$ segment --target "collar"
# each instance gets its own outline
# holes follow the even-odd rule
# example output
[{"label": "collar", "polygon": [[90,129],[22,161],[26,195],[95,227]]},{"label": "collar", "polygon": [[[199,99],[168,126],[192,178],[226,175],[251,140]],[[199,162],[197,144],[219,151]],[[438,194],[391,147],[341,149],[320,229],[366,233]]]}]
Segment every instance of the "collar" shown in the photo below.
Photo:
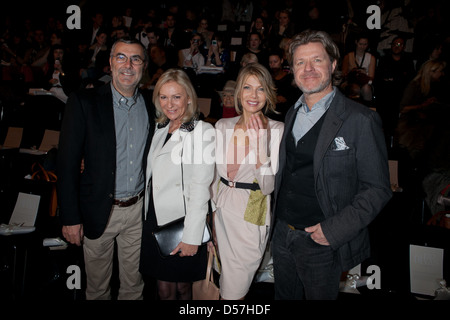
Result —
[{"label": "collar", "polygon": [[111,80],[111,89],[113,97],[113,101],[117,103],[123,102],[126,105],[130,108],[134,105],[135,105],[138,99],[139,94],[139,90],[135,89],[134,95],[131,97],[127,97],[123,96],[119,91],[117,91]]},{"label": "collar", "polygon": [[333,86],[333,91],[329,93],[316,103],[312,106],[311,111],[308,107],[305,101],[305,97],[303,93],[301,96],[295,104],[294,107],[298,111],[300,111],[300,107],[302,107],[305,114],[306,113],[310,112],[316,109],[322,108],[326,110],[327,110],[331,103],[336,93],[336,87]]},{"label": "collar", "polygon": [[[198,115],[196,115],[189,121],[181,124],[181,125],[179,129],[184,132],[189,132],[193,131],[198,121]],[[169,124],[170,120],[168,119],[167,118],[164,122],[160,123],[157,124],[157,128],[160,129],[164,128],[165,127]]]}]

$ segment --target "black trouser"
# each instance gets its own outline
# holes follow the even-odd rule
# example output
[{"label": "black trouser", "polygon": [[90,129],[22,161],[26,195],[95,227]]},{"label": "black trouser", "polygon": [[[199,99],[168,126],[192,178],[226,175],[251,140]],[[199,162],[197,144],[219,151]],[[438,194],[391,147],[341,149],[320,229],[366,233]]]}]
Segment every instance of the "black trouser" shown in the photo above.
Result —
[{"label": "black trouser", "polygon": [[273,254],[275,289],[275,299],[280,300],[305,299],[312,300],[328,300],[337,299],[339,291],[339,284],[342,271],[339,264],[338,255],[330,246],[324,246],[316,243],[311,239],[310,234],[302,230],[294,230],[285,222],[278,220],[275,227],[272,243],[273,243]]}]

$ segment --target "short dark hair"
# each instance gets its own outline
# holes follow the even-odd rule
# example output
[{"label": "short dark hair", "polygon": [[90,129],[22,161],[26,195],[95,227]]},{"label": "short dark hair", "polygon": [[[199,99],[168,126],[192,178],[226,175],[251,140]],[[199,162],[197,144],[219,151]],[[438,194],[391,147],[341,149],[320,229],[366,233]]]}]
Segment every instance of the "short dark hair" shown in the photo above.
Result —
[{"label": "short dark hair", "polygon": [[131,45],[132,44],[136,44],[140,45],[143,51],[144,55],[144,63],[147,63],[149,60],[147,49],[145,47],[138,39],[134,39],[129,37],[125,37],[115,41],[111,48],[111,55],[112,55],[114,51],[117,44],[119,43],[123,43]]}]

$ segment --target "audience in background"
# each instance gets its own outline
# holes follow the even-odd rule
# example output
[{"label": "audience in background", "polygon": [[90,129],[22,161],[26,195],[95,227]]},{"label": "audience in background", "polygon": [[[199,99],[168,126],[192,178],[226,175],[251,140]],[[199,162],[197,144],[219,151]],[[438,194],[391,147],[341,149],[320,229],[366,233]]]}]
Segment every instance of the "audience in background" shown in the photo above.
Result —
[{"label": "audience in background", "polygon": [[[3,10],[0,14],[0,145],[3,141],[7,127],[31,123],[36,126],[45,125],[32,115],[37,113],[49,119],[55,118],[47,104],[27,93],[29,88],[45,88],[63,101],[78,88],[96,87],[110,79],[109,57],[112,43],[121,38],[137,39],[147,48],[149,62],[139,86],[146,91],[152,91],[161,74],[170,68],[179,67],[186,69],[198,97],[211,99],[210,115],[203,120],[214,124],[219,119],[235,116],[233,95],[239,70],[250,63],[260,63],[270,71],[277,90],[277,112],[266,115],[273,120],[284,121],[284,115],[300,95],[298,87],[292,86],[292,71],[289,65],[289,46],[294,35],[306,29],[327,31],[340,48],[342,60],[338,61],[337,74],[345,77],[333,79],[337,88],[349,97],[360,98],[381,115],[388,150],[394,155],[408,153],[406,160],[414,171],[433,163],[428,169],[450,177],[448,138],[450,101],[445,95],[448,82],[450,20],[445,18],[450,2],[439,0],[426,3],[410,0],[399,6],[399,1],[380,0],[381,16],[381,29],[368,30],[366,23],[368,16],[365,2],[339,0],[335,1],[313,1],[299,1],[227,0],[208,2],[208,6],[201,6],[199,0],[170,5],[162,0],[152,4],[134,1],[111,8],[96,6],[95,10],[87,6],[82,8],[82,30],[68,30],[63,19],[47,10],[29,16],[23,12],[15,17],[17,10]],[[223,67],[217,74],[201,65]],[[356,86],[348,85],[353,73],[354,80],[363,81]],[[34,109],[33,114],[26,108],[25,99]],[[55,102],[64,107],[63,103],[54,97]],[[352,73],[352,69],[365,71]]]},{"label": "audience in background", "polygon": [[273,49],[269,54],[269,70],[271,73],[277,92],[276,110],[280,113],[278,114],[269,115],[278,120],[283,121],[288,110],[296,101],[301,94],[300,90],[298,88],[294,83],[293,75],[289,71],[284,69],[284,64],[283,51],[280,49]]},{"label": "audience in background", "polygon": [[[220,92],[227,80],[235,81],[239,70],[249,62],[258,62],[271,71],[278,90],[278,107],[280,115],[270,115],[279,120],[293,101],[285,96],[293,89],[289,84],[291,78],[287,52],[293,35],[307,28],[325,30],[340,44],[342,58],[337,69],[342,71],[344,81],[339,88],[348,96],[369,102],[368,106],[375,107],[382,117],[387,140],[392,139],[397,124],[399,104],[407,84],[416,74],[420,67],[430,59],[435,61],[448,60],[447,30],[445,21],[441,20],[442,5],[429,4],[422,7],[411,4],[400,7],[381,1],[382,21],[389,29],[390,49],[386,49],[386,39],[384,34],[374,30],[370,32],[364,24],[365,6],[347,3],[348,17],[342,17],[346,10],[326,13],[325,20],[323,5],[315,2],[301,3],[286,1],[276,2],[250,1],[220,1],[209,8],[200,8],[197,3],[165,6],[134,6],[130,3],[114,11],[96,9],[87,14],[88,20],[80,32],[66,30],[63,20],[51,16],[46,19],[23,18],[23,23],[6,18],[0,28],[2,66],[0,75],[2,81],[17,81],[27,87],[49,87],[49,73],[54,67],[53,62],[47,64],[50,51],[57,43],[64,52],[64,78],[70,73],[70,92],[78,87],[95,86],[109,80],[109,55],[111,43],[120,38],[126,37],[138,39],[148,50],[150,61],[141,83],[142,88],[151,90],[162,72],[173,66],[186,67],[199,96],[211,92]],[[198,68],[205,65],[223,67],[223,72],[219,74],[206,74]],[[355,51],[345,51],[350,42],[355,41]],[[448,80],[443,74],[441,82],[446,84]],[[233,38],[243,39],[238,46]],[[70,59],[70,72],[65,72],[69,66],[66,59]],[[409,49],[414,40],[414,53]],[[38,23],[45,20],[47,25]],[[215,94],[207,94],[208,99]]]}]

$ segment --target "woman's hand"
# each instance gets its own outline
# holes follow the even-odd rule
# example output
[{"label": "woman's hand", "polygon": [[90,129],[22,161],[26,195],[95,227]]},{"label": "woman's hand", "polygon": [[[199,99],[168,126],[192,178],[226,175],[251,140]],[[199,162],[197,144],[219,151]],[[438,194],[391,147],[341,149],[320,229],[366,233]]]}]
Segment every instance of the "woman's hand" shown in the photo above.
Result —
[{"label": "woman's hand", "polygon": [[179,253],[180,257],[193,256],[197,253],[198,249],[198,245],[193,245],[187,244],[183,242],[180,242],[176,248],[172,251],[170,255],[174,255],[178,253]]},{"label": "woman's hand", "polygon": [[268,161],[268,142],[270,139],[268,129],[268,121],[266,117],[260,112],[252,114],[247,125],[247,133],[248,133],[250,149],[255,151],[257,158],[257,168]]}]

